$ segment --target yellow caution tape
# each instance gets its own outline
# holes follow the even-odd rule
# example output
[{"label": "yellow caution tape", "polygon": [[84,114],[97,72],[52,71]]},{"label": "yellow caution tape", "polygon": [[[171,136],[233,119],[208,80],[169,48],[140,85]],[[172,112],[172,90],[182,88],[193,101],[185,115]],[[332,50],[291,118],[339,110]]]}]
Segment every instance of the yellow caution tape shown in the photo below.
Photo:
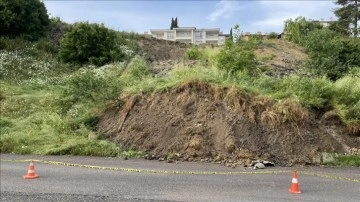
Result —
[{"label": "yellow caution tape", "polygon": [[[270,174],[289,173],[293,171],[287,170],[265,171],[249,171],[227,172],[223,172],[201,171],[180,171],[172,170],[174,171],[164,170],[158,170],[140,169],[130,168],[110,167],[87,165],[71,163],[53,161],[41,160],[5,160],[1,159],[1,161],[6,162],[28,162],[32,161],[34,162],[52,165],[70,166],[75,167],[87,168],[103,170],[110,170],[128,172],[148,173],[171,174],[185,174],[208,175],[223,175],[246,174]],[[355,182],[360,183],[360,179],[356,179],[337,176],[325,174],[311,172],[303,171],[297,171],[298,173],[313,176],[330,179],[334,179],[339,180]]]}]

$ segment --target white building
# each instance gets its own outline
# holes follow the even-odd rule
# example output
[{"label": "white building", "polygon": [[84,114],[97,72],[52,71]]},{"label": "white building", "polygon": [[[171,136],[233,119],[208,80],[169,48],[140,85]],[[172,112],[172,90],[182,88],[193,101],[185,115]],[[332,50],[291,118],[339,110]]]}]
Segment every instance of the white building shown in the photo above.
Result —
[{"label": "white building", "polygon": [[225,42],[225,38],[229,35],[225,35],[221,33],[219,28],[207,29],[196,29],[196,27],[181,27],[177,28],[173,28],[173,30],[169,29],[152,29],[150,30],[150,34],[154,37],[158,39],[162,39],[166,40],[183,42],[188,43],[199,44],[203,44],[205,43],[223,45]]},{"label": "white building", "polygon": [[321,20],[315,20],[312,22],[318,22],[321,26],[325,27],[329,27],[332,23],[337,22],[331,18],[329,19],[331,20],[324,20],[322,17]]}]

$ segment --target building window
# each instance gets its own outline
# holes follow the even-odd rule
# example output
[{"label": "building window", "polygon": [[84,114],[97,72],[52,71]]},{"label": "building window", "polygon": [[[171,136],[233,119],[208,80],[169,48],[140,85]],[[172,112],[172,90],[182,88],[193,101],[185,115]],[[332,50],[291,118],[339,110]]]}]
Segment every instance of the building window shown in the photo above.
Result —
[{"label": "building window", "polygon": [[172,32],[168,32],[167,35],[167,39],[174,39],[174,33]]},{"label": "building window", "polygon": [[202,32],[196,32],[195,35],[196,38],[202,38]]}]

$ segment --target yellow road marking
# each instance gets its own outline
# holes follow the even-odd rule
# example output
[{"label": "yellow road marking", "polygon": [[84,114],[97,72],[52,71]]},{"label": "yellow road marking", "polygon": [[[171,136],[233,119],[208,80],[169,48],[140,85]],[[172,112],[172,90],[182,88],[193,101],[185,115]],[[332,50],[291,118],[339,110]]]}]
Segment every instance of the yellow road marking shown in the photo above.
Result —
[{"label": "yellow road marking", "polygon": [[[266,171],[249,171],[227,172],[223,172],[201,171],[181,171],[171,170],[173,171],[165,170],[159,170],[141,169],[129,168],[113,167],[109,167],[89,165],[70,163],[53,161],[41,160],[5,160],[1,159],[1,161],[6,162],[28,162],[33,161],[39,163],[54,165],[68,166],[86,168],[102,170],[110,170],[128,172],[148,173],[171,174],[185,174],[208,175],[223,175],[246,174],[270,174],[289,173],[293,171],[288,170]],[[319,173],[304,171],[297,171],[297,173],[313,176],[329,179],[333,179],[338,180],[355,182],[360,183],[360,179],[355,179],[351,178],[343,177],[327,174]]]}]

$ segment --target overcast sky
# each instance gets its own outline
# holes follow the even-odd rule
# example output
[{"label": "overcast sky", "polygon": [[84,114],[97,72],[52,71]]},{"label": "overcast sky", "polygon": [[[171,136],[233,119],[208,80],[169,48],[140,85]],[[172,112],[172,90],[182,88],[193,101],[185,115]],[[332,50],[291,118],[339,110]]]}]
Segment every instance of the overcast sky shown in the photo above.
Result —
[{"label": "overcast sky", "polygon": [[333,13],[333,9],[337,7],[332,0],[285,1],[283,0],[272,1],[268,0],[264,1],[249,1],[240,0],[236,1],[226,0],[200,0],[196,1],[190,0],[183,0],[167,1],[163,0],[155,1],[143,1],[135,0],[131,1],[117,0],[98,0],[88,1],[82,0],[78,1],[64,0],[43,0],[50,16],[56,16],[69,23],[80,21],[103,23],[110,28],[121,31],[132,31],[142,33],[151,29],[169,29],[172,17],[178,17],[178,26],[204,28],[219,28],[225,33],[229,33],[231,27],[239,23],[241,31],[248,32],[282,32],[284,21],[290,18],[294,19],[299,16],[318,20],[323,19],[328,20],[331,18],[336,19]]}]

